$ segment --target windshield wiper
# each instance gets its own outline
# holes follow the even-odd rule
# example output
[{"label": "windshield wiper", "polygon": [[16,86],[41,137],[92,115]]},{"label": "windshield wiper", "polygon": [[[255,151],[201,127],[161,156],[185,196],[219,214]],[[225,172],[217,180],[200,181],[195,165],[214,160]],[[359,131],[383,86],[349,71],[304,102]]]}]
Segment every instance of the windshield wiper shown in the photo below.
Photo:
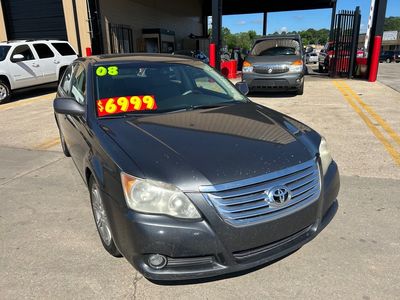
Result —
[{"label": "windshield wiper", "polygon": [[201,105],[192,105],[182,108],[177,108],[177,109],[166,112],[167,113],[173,113],[185,111],[189,111],[201,109],[205,109],[216,108],[220,107],[227,106],[240,103],[246,103],[243,101],[225,101],[227,102],[222,102],[218,103]]}]

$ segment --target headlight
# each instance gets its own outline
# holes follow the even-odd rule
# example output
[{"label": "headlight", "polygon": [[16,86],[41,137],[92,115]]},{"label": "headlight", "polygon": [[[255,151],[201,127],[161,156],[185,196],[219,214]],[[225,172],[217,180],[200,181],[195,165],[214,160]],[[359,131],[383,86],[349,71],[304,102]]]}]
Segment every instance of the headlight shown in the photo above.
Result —
[{"label": "headlight", "polygon": [[139,212],[161,214],[169,215],[179,218],[197,219],[201,217],[199,213],[195,207],[185,194],[175,187],[164,183],[141,179],[134,177],[122,172],[121,175],[121,180],[127,205],[132,209]]},{"label": "headlight", "polygon": [[324,137],[322,137],[319,148],[319,152],[321,160],[323,175],[325,175],[328,168],[331,162],[332,162],[332,158],[330,152],[328,148],[327,143]]},{"label": "headlight", "polygon": [[245,61],[243,62],[242,71],[244,73],[249,73],[253,72],[253,67],[251,63],[247,61]]},{"label": "headlight", "polygon": [[301,60],[297,60],[295,61],[290,65],[289,66],[289,73],[299,73],[303,71],[303,61]]}]

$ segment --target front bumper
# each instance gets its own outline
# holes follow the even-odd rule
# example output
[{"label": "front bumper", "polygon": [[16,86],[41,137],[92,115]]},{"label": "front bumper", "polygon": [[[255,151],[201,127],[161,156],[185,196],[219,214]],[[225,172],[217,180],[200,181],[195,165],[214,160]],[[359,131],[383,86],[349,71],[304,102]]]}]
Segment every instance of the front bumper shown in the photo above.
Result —
[{"label": "front bumper", "polygon": [[[212,277],[247,270],[271,262],[294,251],[312,239],[328,224],[335,214],[337,209],[337,203],[336,198],[340,187],[339,175],[336,164],[332,162],[324,178],[319,199],[293,214],[259,224],[238,228],[227,224],[219,217],[214,208],[209,206],[201,194],[189,194],[192,200],[204,215],[204,219],[197,221],[178,220],[164,216],[142,214],[122,208],[110,196],[104,195],[112,229],[115,242],[119,250],[132,265],[146,277],[153,280],[164,281],[187,280]],[[167,265],[161,269],[151,268],[147,262],[150,254],[158,254],[165,255],[168,259]]]},{"label": "front bumper", "polygon": [[262,74],[251,72],[253,73],[242,73],[242,80],[248,84],[250,90],[255,92],[260,91],[295,91],[300,88],[304,81],[304,73],[293,73],[271,74]]}]

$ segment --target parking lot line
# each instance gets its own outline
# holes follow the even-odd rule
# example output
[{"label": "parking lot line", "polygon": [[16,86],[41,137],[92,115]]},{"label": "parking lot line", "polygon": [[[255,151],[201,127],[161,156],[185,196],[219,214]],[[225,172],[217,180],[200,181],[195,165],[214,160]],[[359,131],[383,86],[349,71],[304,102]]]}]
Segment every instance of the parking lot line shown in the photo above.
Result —
[{"label": "parking lot line", "polygon": [[393,146],[389,141],[379,130],[372,122],[368,117],[354,101],[351,96],[348,90],[342,87],[339,81],[334,80],[333,83],[341,93],[345,99],[353,109],[367,125],[375,136],[383,145],[388,153],[390,154],[397,165],[400,166],[400,154]]},{"label": "parking lot line", "polygon": [[52,100],[50,99],[43,99],[42,95],[41,97],[37,97],[29,99],[30,100],[11,102],[13,103],[7,103],[0,106],[0,111],[3,111],[12,109],[18,107],[27,105],[38,102]]},{"label": "parking lot line", "polygon": [[54,146],[59,144],[60,142],[60,140],[58,136],[57,138],[53,138],[46,141],[34,147],[34,149],[39,150],[46,150]]},{"label": "parking lot line", "polygon": [[400,136],[392,129],[390,125],[386,122],[368,105],[364,102],[362,100],[345,82],[341,81],[337,82],[347,91],[351,94],[356,101],[375,119],[388,134],[396,143],[400,145]]}]

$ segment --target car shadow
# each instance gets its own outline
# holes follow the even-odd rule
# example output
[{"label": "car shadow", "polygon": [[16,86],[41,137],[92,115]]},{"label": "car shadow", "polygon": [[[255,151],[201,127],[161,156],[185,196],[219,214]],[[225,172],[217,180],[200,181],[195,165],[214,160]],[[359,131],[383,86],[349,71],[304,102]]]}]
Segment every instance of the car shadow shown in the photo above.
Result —
[{"label": "car shadow", "polygon": [[283,92],[252,92],[247,95],[248,97],[261,98],[291,98],[297,96],[297,93],[295,92],[285,92],[281,91]]},{"label": "car shadow", "polygon": [[49,85],[45,85],[38,87],[27,88],[27,89],[13,91],[11,98],[6,102],[3,104],[7,103],[11,103],[19,101],[23,101],[34,97],[40,97],[40,96],[56,92],[57,90],[57,84],[47,84]]}]

